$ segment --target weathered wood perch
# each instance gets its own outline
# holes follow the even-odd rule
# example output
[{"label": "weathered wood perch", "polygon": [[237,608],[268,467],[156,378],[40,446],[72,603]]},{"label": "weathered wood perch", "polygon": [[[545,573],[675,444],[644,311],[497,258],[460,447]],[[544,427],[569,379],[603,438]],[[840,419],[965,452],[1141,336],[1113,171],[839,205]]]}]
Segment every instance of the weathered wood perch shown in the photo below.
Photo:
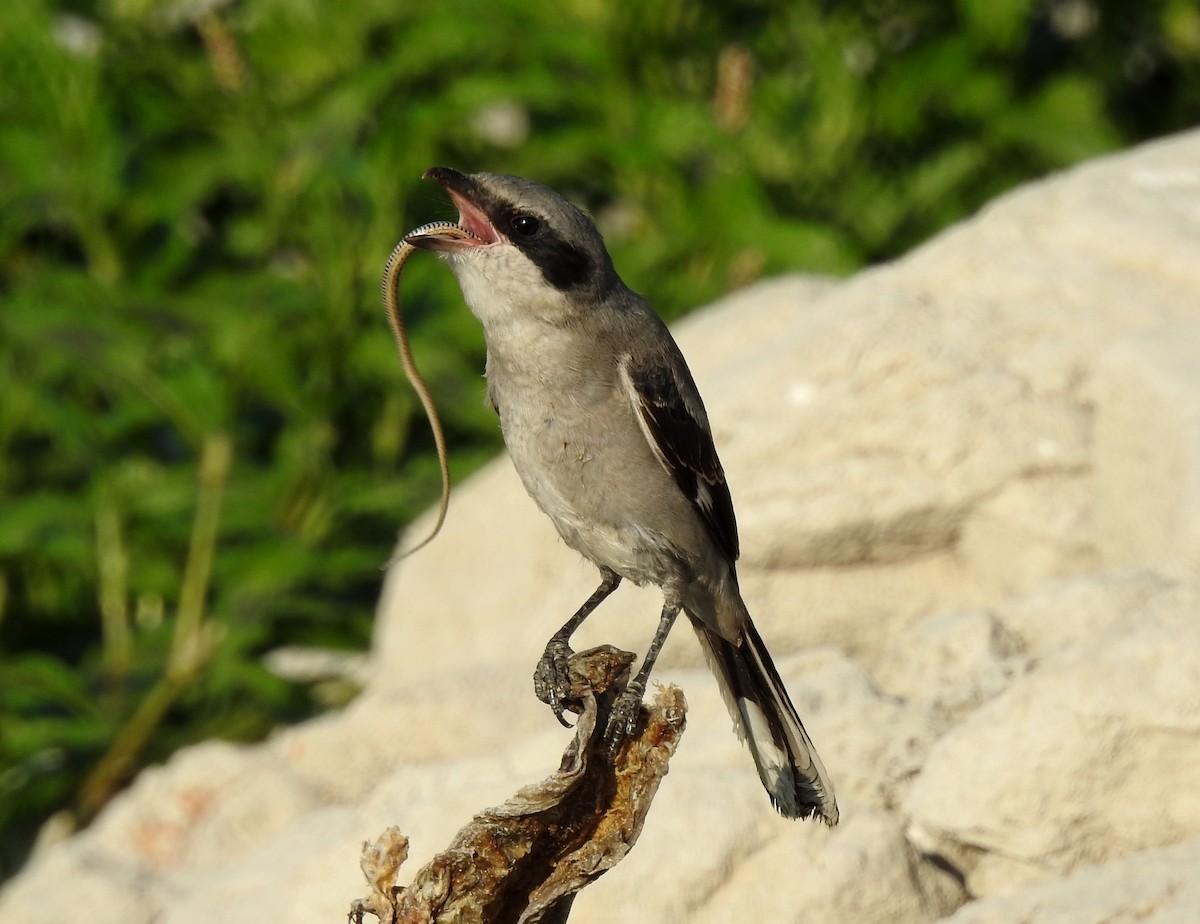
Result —
[{"label": "weathered wood perch", "polygon": [[604,729],[612,702],[627,682],[634,655],[606,645],[571,656],[573,711],[579,713],[575,736],[564,753],[559,770],[545,780],[522,788],[503,805],[485,810],[459,831],[450,846],[415,874],[409,887],[397,887],[396,876],[408,853],[408,840],[395,826],[386,830],[374,844],[365,844],[360,864],[371,888],[370,896],[353,903],[350,920],[359,924],[366,912],[389,924],[564,924],[576,893],[618,863],[634,845],[685,725],[686,701],[675,687],[659,689],[650,704],[644,704],[638,734],[624,742],[611,759],[597,729]]}]

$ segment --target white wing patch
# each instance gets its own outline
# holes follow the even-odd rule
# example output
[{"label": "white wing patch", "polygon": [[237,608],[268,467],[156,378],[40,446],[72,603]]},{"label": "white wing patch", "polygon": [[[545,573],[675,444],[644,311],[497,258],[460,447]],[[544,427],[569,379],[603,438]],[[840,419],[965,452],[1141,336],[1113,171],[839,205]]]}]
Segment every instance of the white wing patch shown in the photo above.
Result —
[{"label": "white wing patch", "polygon": [[[644,400],[633,381],[630,371],[630,354],[624,354],[621,358],[619,366],[619,374],[622,386],[633,410],[640,429],[655,457],[669,475],[674,473],[657,438],[650,428],[644,406]],[[707,505],[711,510],[711,497]]]}]

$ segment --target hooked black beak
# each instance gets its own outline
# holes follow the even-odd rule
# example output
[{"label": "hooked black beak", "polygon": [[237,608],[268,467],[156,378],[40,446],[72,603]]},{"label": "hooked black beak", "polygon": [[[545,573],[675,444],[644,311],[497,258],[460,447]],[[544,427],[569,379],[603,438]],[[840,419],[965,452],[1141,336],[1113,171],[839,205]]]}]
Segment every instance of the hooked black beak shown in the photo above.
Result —
[{"label": "hooked black beak", "polygon": [[436,180],[447,191],[459,212],[458,227],[469,233],[469,236],[448,235],[432,228],[423,234],[421,229],[406,237],[406,241],[414,246],[441,251],[458,251],[466,247],[497,243],[501,238],[488,216],[482,201],[481,191],[475,181],[469,176],[449,167],[432,167],[423,173],[423,178]]}]

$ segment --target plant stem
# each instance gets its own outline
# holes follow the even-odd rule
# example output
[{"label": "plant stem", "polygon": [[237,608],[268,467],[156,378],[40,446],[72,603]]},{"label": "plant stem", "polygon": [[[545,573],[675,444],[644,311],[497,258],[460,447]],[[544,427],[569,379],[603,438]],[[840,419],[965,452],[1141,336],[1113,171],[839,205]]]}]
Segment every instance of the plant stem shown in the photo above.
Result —
[{"label": "plant stem", "polygon": [[221,503],[232,460],[232,442],[227,433],[208,433],[202,443],[198,474],[197,506],[183,579],[171,650],[162,676],[149,691],[82,784],[76,800],[78,821],[85,825],[106,804],[131,769],[175,701],[199,673],[215,652],[219,643],[219,634],[212,625],[204,623],[205,601],[218,536]]},{"label": "plant stem", "polygon": [[202,445],[198,476],[199,486],[196,511],[186,566],[182,582],[175,630],[167,670],[173,672],[187,669],[192,657],[191,651],[199,640],[205,609],[205,601],[217,540],[222,496],[232,460],[232,443],[227,433],[207,433]]},{"label": "plant stem", "polygon": [[103,673],[110,695],[120,692],[133,665],[133,650],[127,599],[128,591],[128,560],[122,536],[120,514],[116,504],[108,492],[103,492],[97,501],[95,524],[98,583],[98,602],[101,616]]}]

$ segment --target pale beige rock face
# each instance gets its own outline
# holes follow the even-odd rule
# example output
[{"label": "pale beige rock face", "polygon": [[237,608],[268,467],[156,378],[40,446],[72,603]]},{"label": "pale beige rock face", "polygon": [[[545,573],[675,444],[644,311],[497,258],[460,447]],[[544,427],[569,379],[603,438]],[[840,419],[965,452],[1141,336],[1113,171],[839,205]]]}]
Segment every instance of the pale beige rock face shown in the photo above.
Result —
[{"label": "pale beige rock face", "polygon": [[1200,787],[1195,786],[1200,762],[1200,581],[1156,595],[1115,624],[1047,657],[1040,665],[944,735],[933,746],[906,803],[914,840],[927,849],[954,858],[974,895],[1011,891],[1014,881],[1066,873],[1080,865],[1115,859],[1145,849],[1174,843],[1200,832]]},{"label": "pale beige rock face", "polygon": [[[1086,165],[1014,192],[905,258],[842,281],[781,277],[743,291],[681,323],[677,333],[705,397],[738,511],[744,551],[740,572],[745,595],[838,789],[843,822],[831,831],[774,817],[686,627],[669,641],[659,677],[681,685],[690,703],[689,727],[632,856],[578,899],[571,922],[859,921],[863,923],[1200,921],[1196,873],[1200,835],[1200,201],[1200,131]],[[595,571],[559,543],[503,458],[457,489],[443,536],[386,575],[367,692],[344,712],[281,733],[257,748],[204,745],[143,776],[86,832],[47,850],[0,893],[0,921],[40,924],[83,910],[90,922],[335,921],[359,894],[358,845],[395,823],[411,838],[414,871],[477,811],[554,769],[567,736],[532,694],[531,670],[547,638],[595,587]],[[623,587],[577,635],[579,648],[607,641],[644,651],[661,604],[656,591]]]},{"label": "pale beige rock face", "polygon": [[1104,558],[1119,561],[1161,561],[1184,572],[1200,569],[1200,319],[1163,324],[1121,339],[1104,352],[1098,364],[1090,393],[1097,407],[1095,431],[1096,527]]},{"label": "pale beige rock face", "polygon": [[1031,669],[1030,660],[1023,652],[1021,640],[1005,627],[1001,621],[984,609],[940,613],[898,634],[885,649],[874,673],[875,679],[884,691],[933,710],[940,720],[939,726],[945,728],[1003,691],[1013,679]]},{"label": "pale beige rock face", "polygon": [[1109,924],[1127,922],[1141,924],[1194,924],[1200,909],[1200,839],[1194,838],[1169,848],[1144,851],[1104,865],[1084,867],[1066,878],[1047,882],[1009,895],[970,903],[949,918],[949,924]]}]

